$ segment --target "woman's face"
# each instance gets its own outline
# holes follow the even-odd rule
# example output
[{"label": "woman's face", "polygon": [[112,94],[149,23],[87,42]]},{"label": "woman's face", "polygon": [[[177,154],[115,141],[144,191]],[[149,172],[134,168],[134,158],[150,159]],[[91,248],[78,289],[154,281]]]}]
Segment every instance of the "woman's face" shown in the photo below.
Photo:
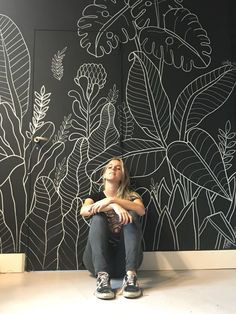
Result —
[{"label": "woman's face", "polygon": [[104,179],[111,181],[120,182],[122,178],[123,175],[122,170],[122,166],[120,161],[118,160],[112,160],[107,164],[106,169],[104,173]]}]

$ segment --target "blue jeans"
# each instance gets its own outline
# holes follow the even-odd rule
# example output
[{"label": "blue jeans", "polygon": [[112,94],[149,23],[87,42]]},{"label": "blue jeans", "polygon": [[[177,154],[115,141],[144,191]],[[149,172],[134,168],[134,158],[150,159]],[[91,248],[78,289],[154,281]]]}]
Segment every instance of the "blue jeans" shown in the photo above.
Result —
[{"label": "blue jeans", "polygon": [[106,215],[103,213],[97,214],[92,217],[87,243],[83,257],[83,262],[88,271],[90,271],[95,277],[98,272],[107,272],[113,278],[123,277],[128,270],[137,270],[140,266],[143,260],[142,241],[142,232],[139,217],[135,212],[131,211],[128,213],[132,214],[133,222],[126,225],[123,225],[122,230],[119,236],[112,234],[108,226]]}]

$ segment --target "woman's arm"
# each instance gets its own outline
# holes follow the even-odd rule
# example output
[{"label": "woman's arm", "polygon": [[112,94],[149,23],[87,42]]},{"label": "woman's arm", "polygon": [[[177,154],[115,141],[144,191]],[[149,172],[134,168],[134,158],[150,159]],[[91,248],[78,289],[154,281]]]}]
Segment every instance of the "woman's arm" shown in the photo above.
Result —
[{"label": "woman's arm", "polygon": [[125,209],[127,210],[131,210],[135,211],[138,215],[143,216],[145,213],[145,208],[143,202],[140,198],[136,198],[136,199],[132,201],[120,198],[114,197],[113,197],[111,201],[111,202],[115,203],[119,205]]},{"label": "woman's arm", "polygon": [[128,211],[123,208],[118,204],[115,203],[109,204],[110,201],[108,197],[102,200],[95,202],[90,198],[87,198],[84,202],[83,206],[81,207],[80,214],[85,217],[89,217],[95,214],[101,212],[105,212],[114,209],[117,214],[119,217],[120,222],[123,224],[127,224],[132,221],[132,217],[128,212]]},{"label": "woman's arm", "polygon": [[128,200],[120,198],[114,197],[107,197],[97,202],[92,204],[92,209],[94,212],[100,212],[109,210],[113,208],[113,204],[116,204],[120,206],[126,210],[131,210],[135,211],[138,215],[143,216],[145,213],[145,208],[143,203],[141,199],[139,198],[138,198],[133,201]]},{"label": "woman's arm", "polygon": [[95,214],[100,212],[104,212],[108,211],[112,209],[112,207],[108,198],[105,198],[96,202],[94,202],[94,200],[90,198],[86,198],[80,210],[80,214],[85,217],[89,217]]}]

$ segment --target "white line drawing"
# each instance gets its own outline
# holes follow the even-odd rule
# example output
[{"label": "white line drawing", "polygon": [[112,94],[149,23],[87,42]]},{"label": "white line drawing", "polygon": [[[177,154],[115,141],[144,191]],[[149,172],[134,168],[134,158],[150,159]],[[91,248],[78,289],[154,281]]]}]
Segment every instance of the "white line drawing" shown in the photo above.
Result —
[{"label": "white line drawing", "polygon": [[54,78],[60,82],[63,77],[64,71],[63,60],[65,56],[65,53],[67,49],[67,47],[65,47],[60,51],[59,49],[54,55],[52,59],[51,66],[51,70]]},{"label": "white line drawing", "polygon": [[0,38],[0,50],[2,55],[1,58],[4,62],[2,64],[0,73],[1,79],[2,77],[0,91],[1,97],[1,101],[8,103],[15,112],[16,116],[20,119],[21,123],[24,116],[28,108],[29,100],[29,93],[30,77],[31,65],[28,48],[23,37],[22,36],[20,31],[16,24],[6,16],[1,14],[0,17],[0,27],[1,31]]},{"label": "white line drawing", "polygon": [[[39,91],[34,91],[34,108],[32,120],[27,131],[23,131],[23,118],[28,109],[31,64],[27,46],[19,29],[9,17],[0,14],[0,53],[0,62],[6,66],[1,68],[0,99],[0,197],[1,201],[0,216],[0,252],[11,252],[26,251],[29,270],[52,269],[80,269],[82,265],[82,256],[89,224],[79,216],[78,210],[84,197],[89,193],[100,188],[101,168],[111,156],[123,156],[134,179],[153,178],[151,187],[142,186],[137,188],[147,204],[147,214],[142,220],[144,236],[144,248],[148,250],[166,249],[181,250],[221,249],[235,246],[236,173],[232,171],[235,143],[235,134],[230,121],[226,121],[224,129],[219,127],[218,143],[212,134],[201,127],[203,121],[228,102],[234,90],[236,81],[236,67],[231,61],[210,71],[205,71],[211,62],[211,51],[210,40],[195,14],[184,8],[179,1],[101,1],[99,5],[95,0],[85,7],[78,21],[78,35],[81,47],[94,57],[99,58],[99,63],[86,62],[79,66],[72,89],[68,91],[72,106],[70,115],[64,117],[58,131],[54,122],[46,120],[52,94],[44,84]],[[103,57],[112,53],[121,44],[132,42],[136,45],[129,55],[129,66],[123,104],[118,104],[120,92],[113,81],[108,93],[105,96],[104,87],[107,83],[107,70],[101,61]],[[202,70],[201,75],[187,84],[179,93],[173,107],[163,79],[167,65],[185,74],[195,69]],[[63,75],[62,62],[68,46],[60,52],[61,59],[58,63],[60,69],[58,79]],[[157,181],[155,174],[163,167],[165,175]],[[33,141],[34,137],[48,138],[42,145]],[[65,148],[68,141],[73,147],[66,157]],[[12,71],[12,57],[15,57],[16,72]],[[3,42],[13,49],[12,55]],[[175,132],[176,138],[172,140],[170,133]],[[223,204],[219,210],[218,203]],[[31,181],[31,189],[27,188]]]}]

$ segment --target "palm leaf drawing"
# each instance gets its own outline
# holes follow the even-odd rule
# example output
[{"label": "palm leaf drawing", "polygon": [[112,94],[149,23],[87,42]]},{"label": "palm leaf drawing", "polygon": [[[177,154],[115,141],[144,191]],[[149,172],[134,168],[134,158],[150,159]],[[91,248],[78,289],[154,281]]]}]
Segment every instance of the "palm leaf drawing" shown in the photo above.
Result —
[{"label": "palm leaf drawing", "polygon": [[197,126],[201,121],[224,104],[231,94],[236,83],[236,68],[231,65],[226,65],[205,74],[199,77],[186,86],[186,87],[180,94],[177,99],[173,113],[173,121],[180,135],[180,139],[184,139],[187,131],[192,128]]},{"label": "palm leaf drawing", "polygon": [[135,52],[130,55],[130,58],[133,62],[128,75],[126,95],[127,99],[127,103],[134,118],[137,123],[148,136],[157,138],[161,141],[163,146],[165,146],[165,140],[168,134],[170,126],[170,102],[162,84],[159,72],[157,68],[151,60],[142,52]]},{"label": "palm leaf drawing", "polygon": [[1,81],[0,90],[1,100],[9,103],[12,109],[21,122],[23,117],[28,109],[29,99],[30,74],[31,68],[30,58],[28,49],[24,39],[19,29],[13,21],[8,17],[1,14],[0,17],[0,62],[1,66],[0,73]]},{"label": "palm leaf drawing", "polygon": [[95,3],[87,6],[83,11],[83,15],[78,22],[78,34],[81,38],[80,43],[82,48],[86,48],[87,52],[97,57],[102,57],[106,54],[110,54],[115,49],[119,46],[119,43],[126,43],[134,38],[136,34],[136,30],[132,18],[130,1],[123,0],[115,1],[111,1],[101,0],[99,4]]},{"label": "palm leaf drawing", "polygon": [[181,174],[196,184],[225,198],[230,199],[230,191],[227,177],[222,158],[218,148],[213,138],[206,132],[200,129],[192,129],[188,135],[188,142],[178,141],[171,143],[167,150],[167,155],[173,167]]},{"label": "palm leaf drawing", "polygon": [[210,55],[211,52],[210,41],[205,30],[201,26],[196,15],[191,13],[186,8],[170,9],[165,15],[164,20],[164,28],[160,28],[154,26],[143,29],[140,36],[142,47],[145,52],[153,55],[159,59],[163,58],[164,62],[169,65],[172,65],[187,72],[192,70],[193,67],[200,68],[204,68],[208,66],[211,60]]}]

